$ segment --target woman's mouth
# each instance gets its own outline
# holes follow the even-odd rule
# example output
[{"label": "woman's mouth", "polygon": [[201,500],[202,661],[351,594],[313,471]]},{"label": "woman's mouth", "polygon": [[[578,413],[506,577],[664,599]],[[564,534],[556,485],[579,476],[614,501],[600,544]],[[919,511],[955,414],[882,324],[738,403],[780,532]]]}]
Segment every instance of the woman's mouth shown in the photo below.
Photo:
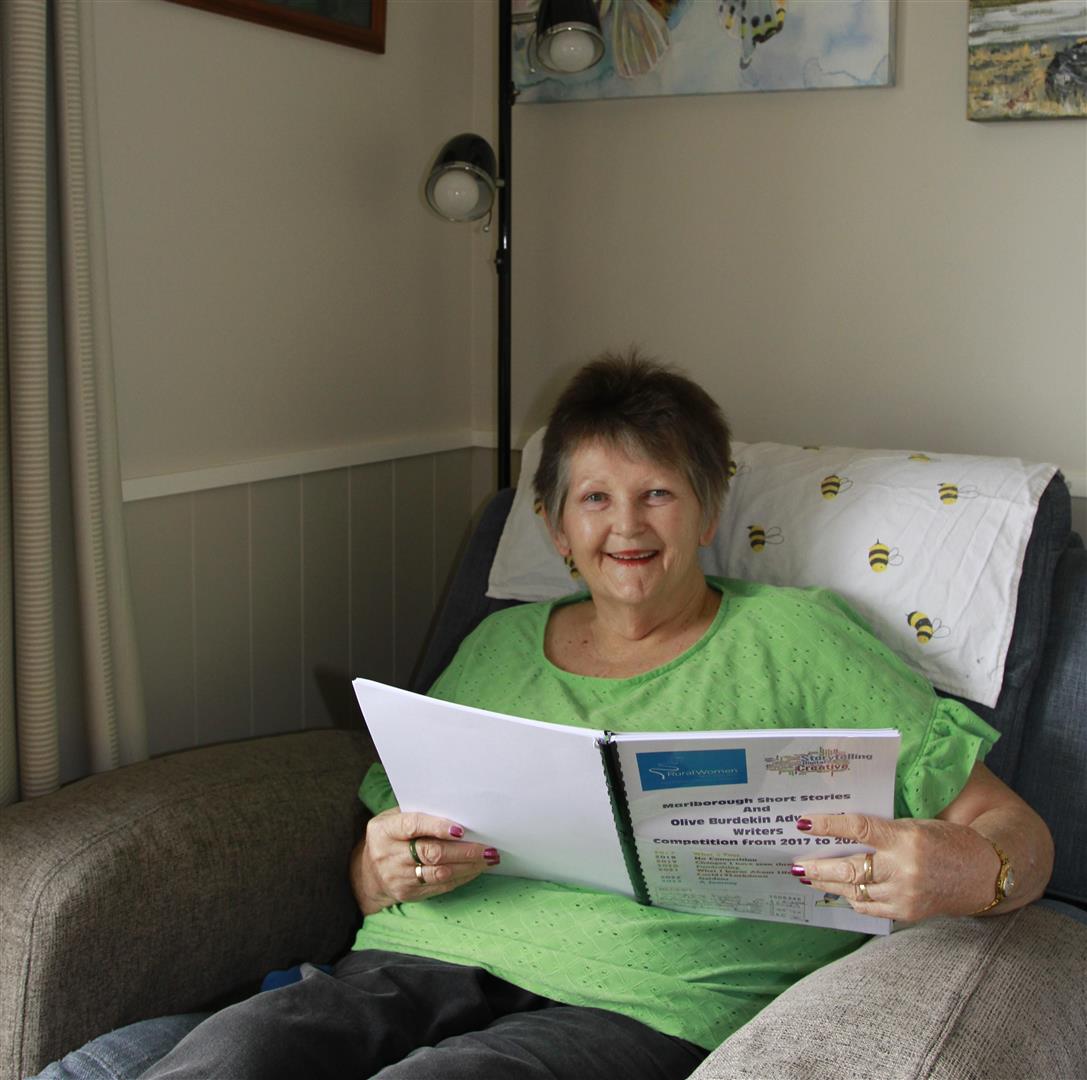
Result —
[{"label": "woman's mouth", "polygon": [[647,562],[655,558],[658,552],[654,550],[631,550],[627,551],[613,552],[606,553],[608,557],[622,564],[638,564]]}]

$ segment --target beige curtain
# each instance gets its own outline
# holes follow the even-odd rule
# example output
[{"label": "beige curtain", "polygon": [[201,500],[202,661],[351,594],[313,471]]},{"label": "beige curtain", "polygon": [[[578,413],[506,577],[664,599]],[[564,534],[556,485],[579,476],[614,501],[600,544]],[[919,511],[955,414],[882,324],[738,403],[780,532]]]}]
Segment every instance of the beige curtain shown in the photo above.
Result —
[{"label": "beige curtain", "polygon": [[[73,771],[101,771],[147,757],[146,730],[126,566],[115,420],[93,82],[93,5],[69,0],[0,0],[3,212],[0,325],[0,591],[0,805],[53,791]],[[50,349],[63,351],[70,459],[66,469],[50,457]],[[63,714],[72,709],[71,695],[58,695],[57,641],[68,618],[77,620],[82,687],[78,718]],[[54,509],[60,498],[70,500],[77,582],[74,596],[58,587],[69,579],[55,570],[68,538],[59,535]],[[49,227],[53,214],[60,233],[59,275],[63,300],[63,329],[52,324],[49,315]],[[50,151],[48,135],[55,123],[57,207],[46,198]],[[50,49],[55,71],[55,116],[50,124],[47,80]],[[81,746],[66,748],[61,740],[75,738]]]}]

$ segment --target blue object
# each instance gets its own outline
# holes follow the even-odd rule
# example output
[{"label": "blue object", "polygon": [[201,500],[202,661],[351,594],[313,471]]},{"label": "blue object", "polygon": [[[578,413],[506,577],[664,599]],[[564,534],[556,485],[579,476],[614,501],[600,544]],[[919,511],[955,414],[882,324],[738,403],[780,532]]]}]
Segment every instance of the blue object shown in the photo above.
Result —
[{"label": "blue object", "polygon": [[[262,981],[260,988],[261,992],[269,991],[300,981],[302,977],[300,964],[287,969],[276,970],[269,972]],[[332,965],[324,964],[311,965],[328,974],[332,972]]]}]

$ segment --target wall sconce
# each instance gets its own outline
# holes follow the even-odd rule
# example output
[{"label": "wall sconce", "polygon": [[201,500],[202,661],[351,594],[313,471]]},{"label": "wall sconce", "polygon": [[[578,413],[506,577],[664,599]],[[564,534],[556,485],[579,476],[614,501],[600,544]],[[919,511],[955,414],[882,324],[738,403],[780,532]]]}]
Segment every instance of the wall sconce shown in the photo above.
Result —
[{"label": "wall sconce", "polygon": [[452,222],[475,221],[490,212],[499,182],[495,153],[485,139],[472,133],[464,133],[449,140],[442,148],[431,169],[425,191],[427,202],[440,216]]}]

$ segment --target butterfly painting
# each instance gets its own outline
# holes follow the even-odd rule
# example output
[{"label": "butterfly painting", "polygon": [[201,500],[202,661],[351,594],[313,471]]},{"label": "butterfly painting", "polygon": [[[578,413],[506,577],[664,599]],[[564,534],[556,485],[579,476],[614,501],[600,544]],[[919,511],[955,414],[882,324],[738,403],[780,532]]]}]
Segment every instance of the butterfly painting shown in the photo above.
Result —
[{"label": "butterfly painting", "polygon": [[893,82],[893,9],[891,0],[595,0],[606,45],[604,59],[588,71],[561,77],[532,66],[529,46],[538,0],[514,0],[514,75],[519,103],[581,100],[597,98],[888,85]]}]

